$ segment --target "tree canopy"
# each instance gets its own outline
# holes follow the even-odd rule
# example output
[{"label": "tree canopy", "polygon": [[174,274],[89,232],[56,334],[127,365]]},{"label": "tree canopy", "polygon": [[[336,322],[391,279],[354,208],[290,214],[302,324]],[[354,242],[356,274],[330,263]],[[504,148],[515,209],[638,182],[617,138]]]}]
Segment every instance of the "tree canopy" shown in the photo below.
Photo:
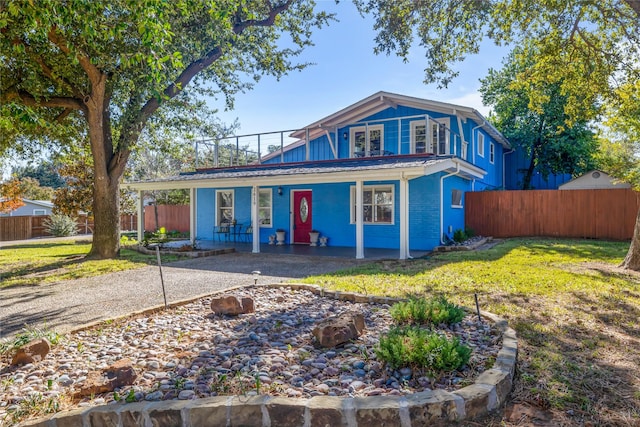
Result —
[{"label": "tree canopy", "polygon": [[160,0],[0,0],[0,135],[0,154],[11,149],[27,153],[36,143],[65,144],[77,143],[89,145],[93,161],[93,208],[95,223],[92,257],[115,257],[118,253],[118,186],[131,153],[148,123],[160,111],[178,111],[199,95],[224,96],[229,106],[233,105],[233,94],[248,89],[265,74],[279,78],[291,71],[303,69],[307,64],[295,63],[295,57],[310,43],[311,29],[325,25],[330,17],[323,13],[315,13],[313,1],[275,0],[177,0],[168,2]]},{"label": "tree canopy", "polygon": [[397,54],[407,60],[410,50],[416,39],[425,52],[425,83],[437,82],[446,87],[458,74],[454,64],[463,61],[468,55],[478,53],[482,42],[488,38],[500,45],[506,44],[521,45],[525,40],[535,48],[535,57],[529,57],[530,51],[515,52],[515,61],[532,64],[520,73],[514,85],[525,89],[532,109],[540,110],[549,99],[544,90],[535,90],[549,83],[558,83],[560,93],[568,97],[565,107],[568,120],[593,118],[600,101],[604,98],[617,98],[618,89],[640,77],[640,21],[638,17],[640,7],[636,0],[578,0],[569,2],[548,0],[444,1],[415,1],[355,0],[361,12],[373,15],[375,22],[377,53]]},{"label": "tree canopy", "polygon": [[[525,46],[514,50],[506,59],[501,70],[490,69],[487,76],[481,80],[480,90],[484,104],[492,107],[491,121],[509,140],[513,146],[523,151],[529,157],[529,165],[521,184],[523,189],[531,189],[531,181],[535,170],[546,177],[550,174],[570,174],[576,176],[595,167],[594,155],[597,150],[597,140],[586,119],[575,119],[572,127],[567,127],[566,103],[571,96],[579,98],[581,94],[561,94],[561,82],[546,83],[541,81],[535,89],[548,99],[537,109],[530,109],[526,90],[515,83],[519,74],[532,65],[530,61],[524,64],[516,60],[529,47]],[[531,53],[528,57],[534,57],[536,53]]]}]

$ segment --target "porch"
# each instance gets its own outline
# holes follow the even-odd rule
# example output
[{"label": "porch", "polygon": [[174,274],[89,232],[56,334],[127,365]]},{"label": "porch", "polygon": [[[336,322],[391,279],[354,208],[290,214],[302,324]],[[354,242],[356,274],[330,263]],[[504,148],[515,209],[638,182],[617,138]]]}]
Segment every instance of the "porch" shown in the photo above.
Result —
[{"label": "porch", "polygon": [[[341,258],[356,258],[356,247],[330,246],[323,247],[319,246],[312,247],[308,245],[298,244],[273,245],[261,243],[259,252],[263,253],[287,255],[298,256],[323,256]],[[197,244],[199,248],[207,250],[234,248],[238,252],[249,253],[254,252],[253,243],[207,240],[197,240]],[[368,248],[364,248],[364,255],[367,260],[398,259],[400,254],[400,249]],[[410,257],[417,258],[427,255],[429,251],[411,251]],[[184,241],[182,242],[173,242],[172,245],[177,247],[190,242]]]}]

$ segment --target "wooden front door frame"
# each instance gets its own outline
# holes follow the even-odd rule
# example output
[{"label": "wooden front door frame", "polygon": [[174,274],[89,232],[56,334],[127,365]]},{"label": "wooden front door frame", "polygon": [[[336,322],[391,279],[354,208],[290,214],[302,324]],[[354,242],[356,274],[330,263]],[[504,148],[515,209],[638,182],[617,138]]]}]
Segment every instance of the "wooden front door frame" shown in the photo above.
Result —
[{"label": "wooden front door frame", "polygon": [[[294,189],[290,190],[290,209],[291,215],[290,215],[289,240],[289,244],[295,244],[297,243],[304,244],[309,242],[296,242],[294,238],[295,233],[294,229],[295,223],[295,218],[296,214],[295,209],[294,193],[301,192],[309,192],[313,195],[312,189],[309,188],[305,189]],[[313,205],[313,196],[311,202]],[[312,218],[309,219],[312,221]]]}]

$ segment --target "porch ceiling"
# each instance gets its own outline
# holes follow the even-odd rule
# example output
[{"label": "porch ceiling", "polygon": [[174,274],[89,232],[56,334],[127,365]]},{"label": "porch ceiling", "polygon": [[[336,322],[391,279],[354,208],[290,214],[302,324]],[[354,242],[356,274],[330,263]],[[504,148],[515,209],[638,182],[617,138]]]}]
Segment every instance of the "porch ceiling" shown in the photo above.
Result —
[{"label": "porch ceiling", "polygon": [[275,167],[262,165],[262,166],[215,169],[206,172],[185,174],[160,180],[132,182],[124,185],[133,190],[161,190],[195,188],[258,186],[297,185],[328,183],[406,179],[412,179],[437,173],[458,171],[460,175],[468,179],[482,178],[487,172],[457,158],[430,158],[407,156],[403,159],[382,159],[338,162],[334,161],[296,163],[292,164],[279,164]]}]

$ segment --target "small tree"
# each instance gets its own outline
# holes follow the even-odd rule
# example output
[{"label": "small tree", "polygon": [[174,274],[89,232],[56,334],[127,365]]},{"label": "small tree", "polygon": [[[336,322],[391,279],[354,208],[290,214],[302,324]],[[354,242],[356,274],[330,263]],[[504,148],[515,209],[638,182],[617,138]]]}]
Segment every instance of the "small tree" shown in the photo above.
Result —
[{"label": "small tree", "polygon": [[20,182],[16,177],[4,183],[0,184],[0,213],[8,213],[24,205],[22,198],[22,189],[20,185]]}]

